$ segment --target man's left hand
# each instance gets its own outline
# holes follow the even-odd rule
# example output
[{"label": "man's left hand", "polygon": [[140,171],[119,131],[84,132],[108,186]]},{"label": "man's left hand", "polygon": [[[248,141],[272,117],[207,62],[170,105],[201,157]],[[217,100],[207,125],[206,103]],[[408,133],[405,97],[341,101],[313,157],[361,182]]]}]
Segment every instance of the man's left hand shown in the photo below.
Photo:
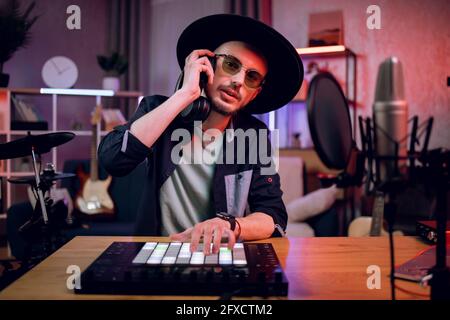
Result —
[{"label": "man's left hand", "polygon": [[213,218],[196,224],[195,226],[187,229],[180,233],[170,235],[171,241],[189,241],[190,239],[191,244],[190,248],[191,252],[195,252],[202,237],[203,237],[203,253],[208,256],[211,252],[211,243],[213,243],[212,253],[214,254],[219,252],[222,236],[226,235],[228,238],[228,249],[232,249],[236,241],[234,232],[230,228],[230,222],[218,218]]}]

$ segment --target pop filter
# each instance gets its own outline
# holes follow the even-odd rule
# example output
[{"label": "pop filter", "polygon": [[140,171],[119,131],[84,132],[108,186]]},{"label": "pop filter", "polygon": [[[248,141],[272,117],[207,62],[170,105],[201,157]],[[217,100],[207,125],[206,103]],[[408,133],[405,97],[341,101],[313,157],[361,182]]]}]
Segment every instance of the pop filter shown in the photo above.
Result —
[{"label": "pop filter", "polygon": [[340,86],[334,77],[329,72],[321,72],[313,78],[310,84],[307,101],[308,117],[309,127],[312,139],[316,150],[320,158],[326,166],[332,169],[342,170],[346,169],[351,153],[353,144],[351,128],[351,123],[347,101]]}]

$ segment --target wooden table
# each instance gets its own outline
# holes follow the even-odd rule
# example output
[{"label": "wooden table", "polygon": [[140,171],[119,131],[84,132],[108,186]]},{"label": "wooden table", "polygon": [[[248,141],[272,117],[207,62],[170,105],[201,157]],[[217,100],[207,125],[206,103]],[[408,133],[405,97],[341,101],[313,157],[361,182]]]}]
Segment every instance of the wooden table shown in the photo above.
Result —
[{"label": "wooden table", "polygon": [[[389,249],[387,237],[350,238],[343,237],[334,238],[279,238],[262,241],[272,243],[280,260],[289,282],[289,299],[390,299],[389,266]],[[69,265],[77,265],[83,270],[104,250],[114,241],[168,241],[168,238],[142,237],[76,237],[52,255],[0,293],[0,299],[158,299],[205,299],[218,297],[154,296],[83,295],[75,294],[66,287],[66,282],[69,275],[66,271]],[[414,237],[395,237],[396,264],[405,262],[413,257],[427,246]],[[381,289],[368,290],[367,285],[368,274],[366,269],[371,265],[378,265],[381,270]],[[416,284],[403,281],[397,281],[398,285],[406,289],[428,295],[429,289],[423,288]],[[397,290],[397,299],[410,299],[425,298]]]}]

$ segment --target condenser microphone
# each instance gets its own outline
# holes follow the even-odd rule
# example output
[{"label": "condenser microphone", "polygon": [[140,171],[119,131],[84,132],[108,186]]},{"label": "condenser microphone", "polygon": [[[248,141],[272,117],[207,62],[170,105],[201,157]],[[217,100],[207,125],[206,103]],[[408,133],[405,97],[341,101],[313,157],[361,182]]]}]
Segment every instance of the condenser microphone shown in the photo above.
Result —
[{"label": "condenser microphone", "polygon": [[376,154],[382,159],[379,163],[379,178],[384,181],[399,174],[398,169],[406,163],[406,160],[399,161],[397,157],[405,157],[407,153],[408,105],[404,95],[404,86],[402,65],[398,58],[394,57],[390,57],[381,64],[378,71],[375,96],[375,100],[373,106],[373,117],[375,124]]}]

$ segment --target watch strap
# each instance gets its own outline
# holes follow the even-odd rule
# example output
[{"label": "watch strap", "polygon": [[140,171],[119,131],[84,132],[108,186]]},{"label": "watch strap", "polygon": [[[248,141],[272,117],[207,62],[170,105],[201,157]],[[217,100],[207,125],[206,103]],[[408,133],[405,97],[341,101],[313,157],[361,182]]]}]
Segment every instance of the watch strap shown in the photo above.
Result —
[{"label": "watch strap", "polygon": [[235,217],[226,213],[222,212],[218,212],[217,214],[216,212],[216,216],[221,219],[229,222],[230,224],[230,230],[233,231],[235,230],[236,226],[236,221]]}]

